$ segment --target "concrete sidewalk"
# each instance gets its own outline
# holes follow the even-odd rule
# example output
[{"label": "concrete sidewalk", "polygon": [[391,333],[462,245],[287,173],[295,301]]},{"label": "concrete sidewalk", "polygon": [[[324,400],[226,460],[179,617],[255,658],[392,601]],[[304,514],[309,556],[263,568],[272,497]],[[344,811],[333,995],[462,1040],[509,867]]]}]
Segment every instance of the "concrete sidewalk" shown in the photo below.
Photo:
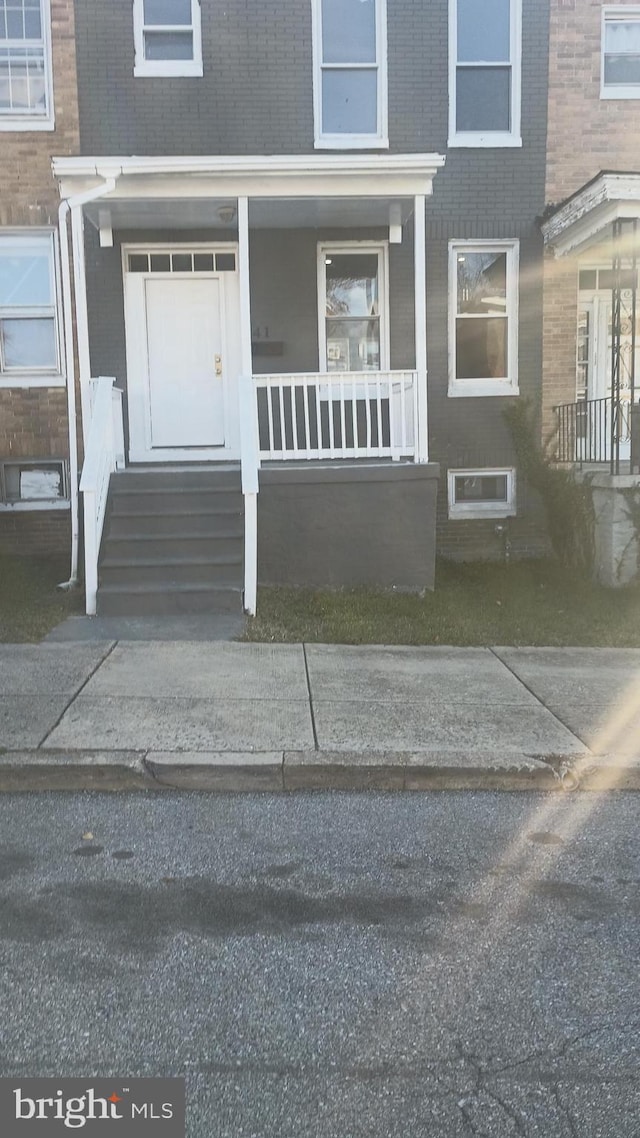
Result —
[{"label": "concrete sidewalk", "polygon": [[402,647],[184,642],[108,642],[0,646],[0,789],[43,787],[181,786],[228,790],[246,789],[353,788],[424,789],[432,787],[640,787],[640,650]]}]

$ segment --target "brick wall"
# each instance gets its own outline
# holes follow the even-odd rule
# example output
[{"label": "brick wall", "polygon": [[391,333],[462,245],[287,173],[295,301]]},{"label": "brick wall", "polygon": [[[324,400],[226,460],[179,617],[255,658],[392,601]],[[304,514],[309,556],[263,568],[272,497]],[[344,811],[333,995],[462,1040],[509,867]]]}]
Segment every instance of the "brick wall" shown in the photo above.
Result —
[{"label": "brick wall", "polygon": [[[73,0],[51,0],[53,76],[55,127],[53,131],[0,132],[0,234],[3,227],[56,226],[59,197],[51,169],[51,156],[79,153],[79,135]],[[68,457],[68,434],[65,388],[17,388],[8,386],[0,379],[0,459],[14,457],[34,459]],[[13,552],[52,552],[68,543],[69,521],[65,513],[29,513],[0,512],[0,548]]]}]

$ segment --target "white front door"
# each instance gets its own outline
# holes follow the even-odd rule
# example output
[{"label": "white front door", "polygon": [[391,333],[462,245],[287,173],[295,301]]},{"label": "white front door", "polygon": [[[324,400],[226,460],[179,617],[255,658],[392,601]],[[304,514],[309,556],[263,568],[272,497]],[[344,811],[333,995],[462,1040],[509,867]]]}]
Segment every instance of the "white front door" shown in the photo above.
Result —
[{"label": "white front door", "polygon": [[185,279],[175,277],[171,279],[147,278],[145,282],[150,443],[152,448],[202,448],[225,446],[225,417],[223,371],[224,348],[220,281],[215,279]]}]

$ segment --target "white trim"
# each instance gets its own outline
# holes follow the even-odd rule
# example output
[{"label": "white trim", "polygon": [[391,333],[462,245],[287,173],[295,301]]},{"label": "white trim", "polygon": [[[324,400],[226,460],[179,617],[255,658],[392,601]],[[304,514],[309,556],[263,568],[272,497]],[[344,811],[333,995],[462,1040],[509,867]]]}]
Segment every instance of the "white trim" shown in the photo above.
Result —
[{"label": "white trim", "polygon": [[54,500],[45,499],[32,501],[26,500],[13,503],[0,503],[0,513],[9,512],[40,512],[56,510],[64,510],[66,511],[70,509],[70,501],[67,497],[66,499]]},{"label": "white trim", "polygon": [[[522,0],[510,0],[510,59],[501,65],[511,67],[511,90],[510,113],[511,129],[507,131],[470,132],[458,131],[456,123],[457,59],[457,0],[449,0],[449,115],[448,146],[452,148],[514,148],[522,146],[521,127],[522,37]],[[498,61],[486,65],[501,66]],[[479,66],[483,61],[475,61]]]},{"label": "white trim", "polygon": [[607,228],[618,218],[630,218],[640,216],[640,174],[611,174],[600,175],[574,194],[565,204],[560,206],[542,226],[545,245],[552,247],[558,257],[607,237]]},{"label": "white trim", "polygon": [[605,34],[607,22],[640,21],[640,6],[621,6],[606,5],[602,8],[601,27],[600,64],[600,100],[618,99],[622,100],[635,99],[640,99],[640,83],[636,84],[609,85],[605,84],[604,66],[605,54]]},{"label": "white trim", "polygon": [[[518,381],[519,268],[519,241],[502,239],[493,241],[471,240],[453,240],[449,242],[448,276],[449,312],[449,343],[448,396],[453,398],[495,396],[513,396],[519,394]],[[457,255],[464,250],[477,253],[505,251],[507,255],[506,264],[506,315],[508,319],[507,364],[508,376],[503,378],[476,378],[464,379],[456,377],[456,322],[458,317],[457,306]]]},{"label": "white trim", "polygon": [[[53,171],[56,177],[74,176],[107,178],[119,175],[150,175],[167,173],[202,174],[241,174],[263,178],[267,173],[293,177],[308,173],[323,176],[353,171],[361,174],[417,176],[433,176],[445,163],[445,157],[435,152],[421,153],[403,154],[263,155],[151,156],[65,156],[52,158]],[[375,189],[375,197],[380,195],[379,189]]]},{"label": "white trim", "polygon": [[388,241],[327,241],[319,242],[317,248],[318,335],[319,367],[320,373],[328,373],[326,341],[326,287],[325,258],[327,253],[346,254],[355,252],[377,254],[380,273],[378,279],[379,289],[380,364],[376,370],[383,372],[390,370],[390,343],[389,339],[390,319],[389,288],[389,256]]},{"label": "white trim", "polygon": [[[61,295],[61,284],[59,252],[55,228],[50,226],[32,227],[0,227],[0,248],[5,237],[23,240],[48,237],[49,241],[51,285],[54,294],[51,305],[36,305],[28,310],[35,319],[41,312],[44,318],[51,318],[52,312],[55,325],[56,369],[10,370],[2,371],[0,366],[0,389],[11,388],[25,389],[30,387],[51,388],[64,387],[66,383],[65,370],[63,366],[63,351]],[[27,310],[27,306],[22,306],[23,313]],[[4,312],[11,306],[4,306]]]},{"label": "white trim", "polygon": [[[475,468],[471,469],[449,469],[447,477],[448,501],[448,517],[453,520],[457,519],[480,518],[488,519],[515,516],[517,512],[516,505],[516,473],[514,468]],[[507,498],[503,503],[492,500],[485,500],[456,503],[455,498],[455,482],[458,477],[502,477],[506,477],[506,486]]]},{"label": "white trim", "polygon": [[344,63],[335,66],[338,71],[360,67],[377,72],[377,132],[367,134],[333,134],[322,131],[322,74],[324,65],[322,55],[322,0],[311,0],[312,8],[313,80],[314,144],[316,149],[383,149],[389,147],[388,132],[388,101],[387,0],[375,0],[376,40],[376,62],[369,66]]},{"label": "white trim", "polygon": [[[31,132],[54,131],[55,125],[51,24],[50,0],[40,0],[40,5],[45,73],[46,113],[42,114],[27,113],[20,115],[9,112],[0,112],[0,132]],[[6,45],[8,40],[0,40],[0,46]],[[29,46],[29,41],[24,41],[23,47]]]},{"label": "white trim", "polygon": [[133,0],[134,42],[135,51],[134,70],[134,77],[203,77],[203,69],[200,0],[191,0],[191,25],[172,25],[162,29],[186,32],[191,31],[193,38],[193,58],[182,60],[147,60],[145,56],[143,0]]},{"label": "white trim", "polygon": [[426,267],[426,200],[424,196],[416,196],[414,203],[414,318],[416,383],[417,387],[416,402],[415,453],[417,462],[428,463],[428,381],[427,338],[427,290]]}]

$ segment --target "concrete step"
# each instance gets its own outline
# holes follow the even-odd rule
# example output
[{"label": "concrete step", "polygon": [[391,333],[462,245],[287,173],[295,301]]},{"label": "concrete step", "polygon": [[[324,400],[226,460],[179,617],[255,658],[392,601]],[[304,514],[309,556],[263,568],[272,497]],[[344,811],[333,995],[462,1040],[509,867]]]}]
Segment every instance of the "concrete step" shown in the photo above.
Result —
[{"label": "concrete step", "polygon": [[243,512],[234,507],[214,510],[184,510],[146,513],[135,510],[131,511],[127,510],[109,513],[106,524],[107,537],[136,536],[163,537],[180,536],[184,534],[217,537],[244,536]]},{"label": "concrete step", "polygon": [[111,482],[112,490],[121,490],[147,489],[166,490],[203,489],[209,488],[234,490],[239,492],[241,487],[240,466],[225,466],[187,469],[181,468],[174,469],[168,468],[129,468],[114,475]]},{"label": "concrete step", "polygon": [[243,508],[243,497],[241,491],[223,487],[191,488],[180,490],[169,488],[120,488],[110,485],[112,515],[143,513],[150,514],[196,510],[207,510],[211,511],[230,510],[241,512]]},{"label": "concrete step", "polygon": [[156,586],[142,585],[137,587],[111,585],[99,587],[97,602],[99,616],[158,616],[197,613],[209,614],[230,613],[236,614],[242,612],[242,590],[238,587],[207,585],[164,585]]},{"label": "concrete step", "polygon": [[142,586],[146,584],[169,587],[175,585],[221,585],[233,587],[242,585],[242,555],[233,554],[208,557],[145,558],[135,559],[129,558],[117,559],[112,557],[104,558],[99,569],[100,588],[111,586]]},{"label": "concrete step", "polygon": [[114,534],[110,532],[103,543],[102,556],[104,561],[135,561],[147,559],[156,560],[182,558],[186,559],[213,558],[220,556],[230,556],[242,560],[243,550],[243,532],[216,533],[213,537],[208,534],[186,532],[174,535],[147,533]]}]

